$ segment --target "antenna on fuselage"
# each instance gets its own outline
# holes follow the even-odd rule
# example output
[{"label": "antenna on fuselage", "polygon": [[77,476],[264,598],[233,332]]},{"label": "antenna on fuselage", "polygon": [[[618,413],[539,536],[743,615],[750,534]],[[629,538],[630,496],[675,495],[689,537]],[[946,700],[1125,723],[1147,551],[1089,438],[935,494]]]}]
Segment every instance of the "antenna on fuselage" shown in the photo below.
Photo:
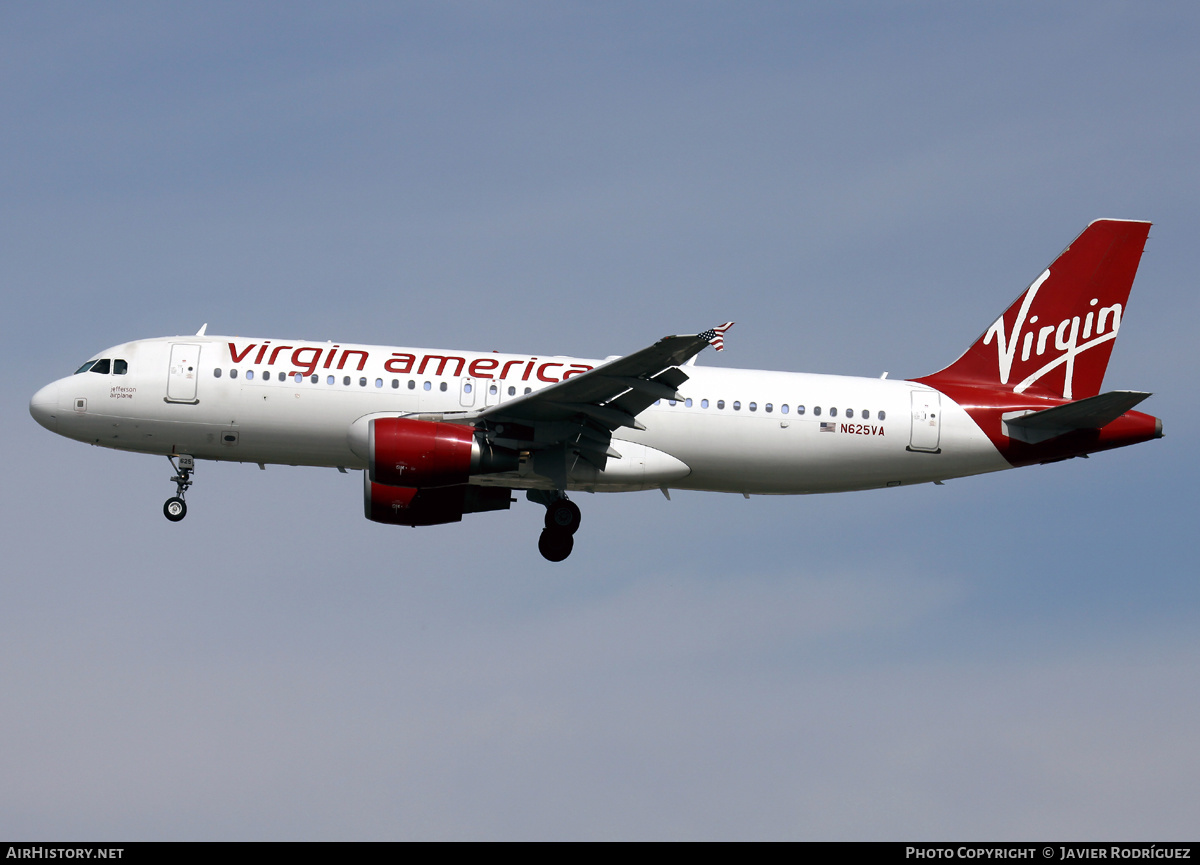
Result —
[{"label": "antenna on fuselage", "polygon": [[207,328],[207,323],[204,323],[195,335],[198,336],[204,336]]}]

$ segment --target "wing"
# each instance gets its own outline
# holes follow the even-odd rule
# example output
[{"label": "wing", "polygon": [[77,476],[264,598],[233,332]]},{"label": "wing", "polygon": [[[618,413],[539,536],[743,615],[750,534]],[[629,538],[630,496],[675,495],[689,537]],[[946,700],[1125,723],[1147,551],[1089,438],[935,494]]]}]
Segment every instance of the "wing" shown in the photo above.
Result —
[{"label": "wing", "polygon": [[608,459],[622,457],[610,444],[613,432],[622,427],[646,429],[636,416],[658,399],[679,399],[677,388],[690,378],[680,367],[710,344],[718,344],[732,322],[701,334],[668,336],[633,354],[611,360],[591,370],[531,393],[459,418],[457,422],[470,422],[487,431],[489,441],[499,446],[524,451],[535,451],[535,471],[550,478],[564,488],[572,464],[579,458],[602,470]]}]

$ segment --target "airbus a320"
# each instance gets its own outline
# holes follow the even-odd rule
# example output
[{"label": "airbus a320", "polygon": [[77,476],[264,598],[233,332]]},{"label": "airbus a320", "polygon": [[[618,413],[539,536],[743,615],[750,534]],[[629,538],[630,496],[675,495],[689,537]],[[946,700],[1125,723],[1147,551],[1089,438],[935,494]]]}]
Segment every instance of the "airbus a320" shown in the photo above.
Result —
[{"label": "airbus a320", "polygon": [[721,347],[730,322],[698,334],[668,336],[637,352],[608,360],[207,335],[136,340],[106,349],[32,397],[30,411],[39,424],[63,436],[94,445],[169,457],[176,490],[163,506],[167,520],[183,520],[197,459],[362,470],[365,517],[405,527],[459,522],[465,514],[507,510],[519,491],[546,508],[538,549],[551,562],[569,556],[582,515],[568,493],[680,489],[750,494],[814,494],[912,485],[1077,457],[1161,437],[1162,420],[1134,410],[1150,393],[1100,388],[1149,230],[1148,222],[1107,219],[1092,222],[955,362],[937,372],[911,381],[707,367],[694,363],[701,350]]}]

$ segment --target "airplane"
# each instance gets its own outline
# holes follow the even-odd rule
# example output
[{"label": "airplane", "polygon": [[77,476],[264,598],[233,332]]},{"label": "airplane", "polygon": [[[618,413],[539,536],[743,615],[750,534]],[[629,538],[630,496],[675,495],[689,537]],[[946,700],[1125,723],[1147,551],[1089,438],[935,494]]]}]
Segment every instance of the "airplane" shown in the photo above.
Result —
[{"label": "airplane", "polygon": [[168,456],[177,492],[163,504],[167,520],[183,520],[197,459],[363,470],[365,516],[372,521],[412,527],[458,522],[466,514],[510,509],[516,490],[546,508],[538,551],[556,563],[570,556],[582,513],[568,493],[675,489],[750,494],[809,494],[906,486],[1079,457],[1162,437],[1162,420],[1132,409],[1151,394],[1100,388],[1149,231],[1149,222],[1101,218],[1091,223],[957,360],[938,372],[908,381],[698,366],[695,357],[709,345],[720,351],[731,322],[698,334],[668,336],[630,355],[598,359],[206,335],[207,324],[194,335],[137,340],[108,348],[32,396],[30,411],[37,423],[60,435],[93,445]]}]

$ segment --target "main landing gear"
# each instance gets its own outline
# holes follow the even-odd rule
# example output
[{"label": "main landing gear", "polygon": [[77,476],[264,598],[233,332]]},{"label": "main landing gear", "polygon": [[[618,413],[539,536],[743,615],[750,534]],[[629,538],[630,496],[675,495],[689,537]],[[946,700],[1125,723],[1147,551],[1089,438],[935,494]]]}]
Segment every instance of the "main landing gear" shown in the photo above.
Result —
[{"label": "main landing gear", "polygon": [[545,493],[535,496],[531,493],[530,498],[546,505],[545,525],[538,542],[538,548],[543,557],[552,562],[558,562],[567,558],[573,550],[573,536],[580,526],[581,520],[581,510],[561,492]]},{"label": "main landing gear", "polygon": [[165,517],[172,522],[178,522],[186,516],[187,510],[185,499],[186,489],[192,485],[191,476],[194,470],[194,458],[190,455],[179,455],[177,465],[175,456],[167,455],[176,474],[171,480],[175,482],[177,486],[176,495],[170,498],[164,503],[163,510]]}]

